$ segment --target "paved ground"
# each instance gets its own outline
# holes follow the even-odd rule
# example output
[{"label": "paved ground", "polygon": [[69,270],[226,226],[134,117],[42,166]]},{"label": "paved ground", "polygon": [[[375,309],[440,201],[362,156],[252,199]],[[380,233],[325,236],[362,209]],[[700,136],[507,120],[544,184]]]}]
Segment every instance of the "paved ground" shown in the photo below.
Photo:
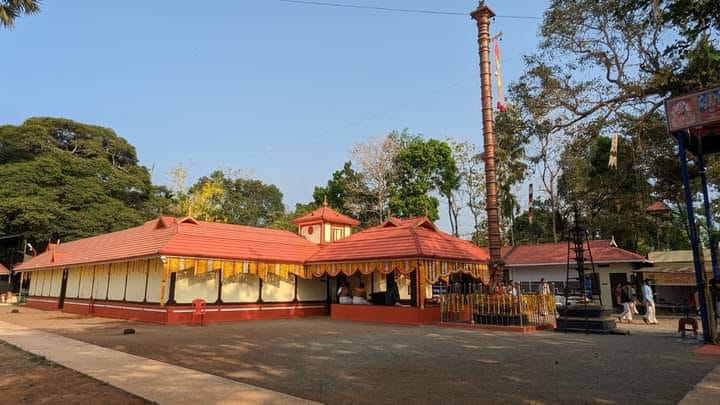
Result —
[{"label": "paved ground", "polygon": [[433,327],[407,327],[332,321],[322,318],[274,321],[237,322],[200,327],[129,324],[138,331],[135,335],[121,335],[128,322],[79,317],[53,312],[34,311],[23,308],[21,314],[0,313],[0,320],[26,324],[102,346],[206,372],[309,399],[329,403],[519,403],[613,403],[676,404],[720,362],[718,357],[692,355],[698,342],[676,338],[674,321],[664,321],[661,326],[623,325],[634,333],[629,336],[605,336],[544,332],[526,335]]},{"label": "paved ground", "polygon": [[[28,352],[34,354],[140,397],[160,404],[191,405],[200,403],[213,404],[286,404],[311,405],[312,403],[285,394],[173,365],[90,344],[74,339],[11,323],[0,321],[0,339]],[[86,399],[90,399],[92,394],[87,392]],[[49,388],[43,388],[38,391],[43,391]]]},{"label": "paved ground", "polygon": [[148,402],[118,389],[51,362],[41,357],[30,354],[7,344],[0,342],[0,358],[2,362],[0,369],[0,397],[5,404],[87,404],[90,397],[96,403],[112,405],[134,405],[147,404]]}]

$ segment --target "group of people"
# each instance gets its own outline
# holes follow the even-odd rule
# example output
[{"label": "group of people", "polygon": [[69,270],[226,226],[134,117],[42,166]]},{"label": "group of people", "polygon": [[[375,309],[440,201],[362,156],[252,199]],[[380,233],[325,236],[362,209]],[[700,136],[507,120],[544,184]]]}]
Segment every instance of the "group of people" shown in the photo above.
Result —
[{"label": "group of people", "polygon": [[[638,295],[636,290],[631,283],[627,282],[617,284],[615,291],[616,304],[622,305],[623,310],[619,317],[620,322],[626,321],[633,322],[633,315],[640,315],[637,308],[638,302]],[[653,291],[647,280],[643,280],[641,285],[639,298],[642,300],[641,303],[645,308],[645,314],[643,317],[644,322],[650,324],[657,324],[656,313],[656,308]]]},{"label": "group of people", "polygon": [[367,292],[365,288],[364,283],[359,283],[357,287],[351,289],[348,281],[342,281],[342,282],[337,292],[338,300],[339,304],[352,304],[365,305],[369,304],[367,300]]}]

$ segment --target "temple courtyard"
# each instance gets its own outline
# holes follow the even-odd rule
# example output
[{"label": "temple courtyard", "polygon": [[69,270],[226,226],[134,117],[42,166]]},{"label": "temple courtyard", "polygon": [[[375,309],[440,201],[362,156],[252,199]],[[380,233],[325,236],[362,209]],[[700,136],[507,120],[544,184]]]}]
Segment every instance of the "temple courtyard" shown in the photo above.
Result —
[{"label": "temple courtyard", "polygon": [[[428,326],[403,326],[337,321],[322,317],[287,320],[250,321],[213,324],[204,327],[181,325],[171,326],[115,320],[23,308],[17,313],[10,313],[10,307],[0,307],[0,321],[28,327],[122,352],[304,399],[326,403],[622,403],[675,404],[720,363],[720,356],[693,354],[698,342],[680,339],[674,331],[676,320],[663,318],[657,328],[638,324],[622,326],[632,332],[629,336],[570,334],[543,332],[525,334]],[[49,392],[54,380],[39,377],[33,380],[36,393]],[[136,334],[123,335],[124,328],[135,328]],[[180,379],[177,386],[192,384]],[[194,389],[201,391],[204,387],[199,383]],[[154,384],[151,376],[145,384]],[[31,402],[43,402],[37,397]]]}]

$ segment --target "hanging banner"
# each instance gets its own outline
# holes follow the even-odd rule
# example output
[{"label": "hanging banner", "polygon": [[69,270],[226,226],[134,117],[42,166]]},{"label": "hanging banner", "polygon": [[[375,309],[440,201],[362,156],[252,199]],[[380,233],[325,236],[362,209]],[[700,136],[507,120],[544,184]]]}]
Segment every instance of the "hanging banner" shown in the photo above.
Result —
[{"label": "hanging banner", "polygon": [[506,109],[503,88],[500,55],[499,37],[502,35],[500,34],[493,39],[493,43],[495,60],[495,71],[497,91],[497,107],[498,111],[505,113]]}]

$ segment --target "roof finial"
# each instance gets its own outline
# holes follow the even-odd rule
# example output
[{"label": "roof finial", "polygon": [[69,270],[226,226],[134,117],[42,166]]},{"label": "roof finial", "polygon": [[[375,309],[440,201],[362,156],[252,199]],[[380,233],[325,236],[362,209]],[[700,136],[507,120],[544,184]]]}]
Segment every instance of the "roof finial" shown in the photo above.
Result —
[{"label": "roof finial", "polygon": [[325,193],[324,197],[323,206],[326,207],[328,206],[327,196]]},{"label": "roof finial", "polygon": [[192,217],[192,201],[190,201],[188,205],[188,211],[187,215],[188,217]]}]

